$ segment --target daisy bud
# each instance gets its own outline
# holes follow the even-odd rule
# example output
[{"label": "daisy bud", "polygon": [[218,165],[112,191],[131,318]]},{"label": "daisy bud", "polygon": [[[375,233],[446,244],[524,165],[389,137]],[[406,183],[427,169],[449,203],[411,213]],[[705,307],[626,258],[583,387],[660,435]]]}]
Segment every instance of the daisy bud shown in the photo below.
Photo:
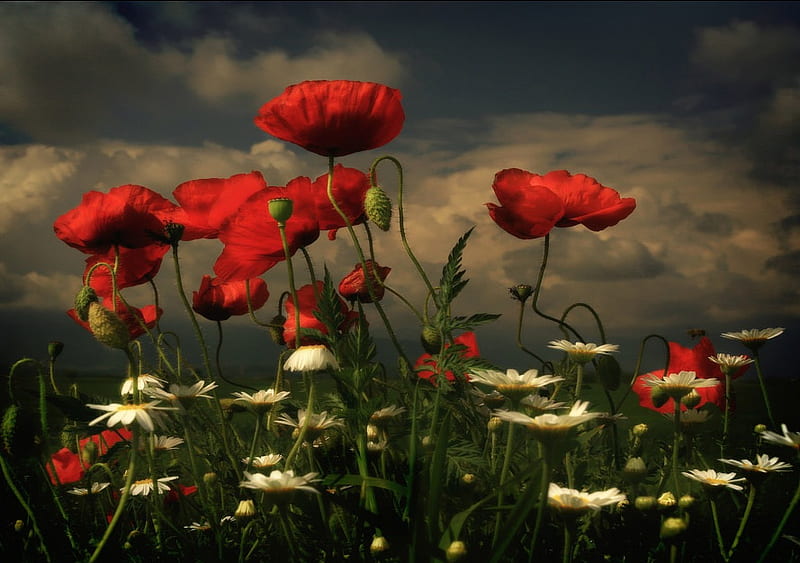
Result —
[{"label": "daisy bud", "polygon": [[503,421],[498,417],[491,417],[487,424],[488,430],[493,433],[499,431],[503,424]]},{"label": "daisy bud", "polygon": [[687,494],[680,497],[678,501],[678,505],[681,509],[686,510],[692,507],[696,499],[692,496]]},{"label": "daisy bud", "polygon": [[461,483],[466,486],[470,487],[476,483],[477,479],[477,478],[474,474],[470,473],[467,473],[461,476]]},{"label": "daisy bud", "polygon": [[206,472],[203,476],[203,480],[206,485],[212,486],[216,484],[218,480],[218,476],[216,472]]},{"label": "daisy bud", "polygon": [[256,512],[255,508],[254,501],[250,499],[240,501],[240,502],[233,516],[238,519],[244,519],[249,518],[254,516]]},{"label": "daisy bud", "polygon": [[88,323],[90,328],[96,340],[112,348],[121,349],[126,349],[130,340],[130,334],[126,325],[117,314],[96,302],[89,304]]},{"label": "daisy bud", "polygon": [[429,451],[432,451],[435,447],[435,438],[429,435],[425,436],[422,440],[422,444],[423,448]]},{"label": "daisy bud", "polygon": [[638,483],[646,477],[647,473],[646,465],[641,457],[632,457],[628,459],[623,470],[623,475],[626,480],[631,483]]},{"label": "daisy bud", "polygon": [[75,311],[79,318],[84,322],[88,320],[89,310],[90,304],[98,302],[98,298],[94,289],[87,285],[88,286],[83,286],[76,296],[74,302]]},{"label": "daisy bud", "polygon": [[285,224],[292,215],[293,213],[293,200],[286,198],[277,198],[269,201],[268,208],[270,215],[280,224]]},{"label": "daisy bud", "polygon": [[24,531],[25,525],[23,521],[18,519],[19,520],[16,520],[14,524],[14,528],[15,532],[20,532]]},{"label": "daisy bud", "polygon": [[392,212],[392,205],[388,196],[380,186],[373,186],[365,193],[364,207],[367,218],[375,224],[383,231],[389,231]]},{"label": "daisy bud", "polygon": [[437,354],[441,351],[442,339],[439,330],[430,325],[426,324],[423,328],[421,334],[421,343],[426,352],[430,354]]},{"label": "daisy bud", "polygon": [[655,407],[659,408],[665,404],[669,400],[670,396],[663,387],[659,386],[653,386],[651,392],[651,399]]},{"label": "daisy bud", "polygon": [[695,408],[701,402],[702,398],[696,390],[693,390],[681,398],[681,403],[690,409]]},{"label": "daisy bud", "polygon": [[649,431],[648,424],[641,423],[634,426],[632,430],[634,436],[641,437]]},{"label": "daisy bud", "polygon": [[446,561],[449,563],[453,563],[462,560],[467,554],[466,544],[462,541],[458,540],[451,543],[446,550]]},{"label": "daisy bud", "polygon": [[373,424],[368,424],[366,427],[366,432],[367,440],[371,441],[375,441],[379,439],[379,435],[380,435],[378,427]]},{"label": "daisy bud", "polygon": [[754,428],[754,432],[758,434],[765,432],[767,430],[767,426],[764,424],[756,424]]},{"label": "daisy bud", "polygon": [[655,497],[651,496],[640,496],[635,498],[634,504],[635,508],[641,511],[649,511],[653,509],[657,506],[657,501]]},{"label": "daisy bud", "polygon": [[666,518],[662,524],[660,534],[661,539],[676,539],[686,531],[687,527],[687,523],[681,518],[671,517],[673,518]]},{"label": "daisy bud", "polygon": [[511,294],[512,298],[523,303],[532,295],[533,291],[532,286],[525,284],[519,284],[513,287],[508,288],[509,293]]},{"label": "daisy bud", "polygon": [[370,546],[370,551],[373,556],[375,556],[385,552],[389,549],[389,543],[387,539],[383,536],[374,536]]},{"label": "daisy bud", "polygon": [[664,509],[671,508],[675,506],[677,502],[674,496],[671,492],[667,491],[658,497],[657,501],[659,508]]}]

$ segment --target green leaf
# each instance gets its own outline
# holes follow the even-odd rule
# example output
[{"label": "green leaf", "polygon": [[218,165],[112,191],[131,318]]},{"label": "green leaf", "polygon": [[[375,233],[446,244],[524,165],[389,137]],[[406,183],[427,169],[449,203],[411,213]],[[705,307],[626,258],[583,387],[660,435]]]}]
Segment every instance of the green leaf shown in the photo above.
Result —
[{"label": "green leaf", "polygon": [[437,305],[440,311],[448,309],[448,307],[466,285],[468,281],[463,279],[466,271],[461,268],[462,255],[469,237],[474,229],[473,226],[463,235],[459,239],[450,252],[446,265],[443,267],[441,279],[439,284],[440,290],[437,300]]},{"label": "green leaf", "polygon": [[491,322],[499,318],[502,315],[498,314],[478,313],[465,317],[461,316],[451,317],[448,328],[452,331],[460,330],[467,331],[474,329],[477,326]]},{"label": "green leaf", "polygon": [[366,477],[356,474],[329,474],[323,479],[322,483],[327,487],[347,485],[360,486],[365,483],[367,486],[380,488],[388,490],[402,497],[407,494],[407,489],[402,485],[392,481],[376,477],[366,476]]}]

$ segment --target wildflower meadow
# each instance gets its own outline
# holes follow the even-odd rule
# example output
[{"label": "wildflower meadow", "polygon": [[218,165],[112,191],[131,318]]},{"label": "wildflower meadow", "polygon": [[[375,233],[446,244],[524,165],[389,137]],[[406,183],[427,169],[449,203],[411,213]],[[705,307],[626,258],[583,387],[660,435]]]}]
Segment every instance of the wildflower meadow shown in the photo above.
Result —
[{"label": "wildflower meadow", "polygon": [[[368,170],[347,167],[348,155],[381,148],[401,134],[405,117],[400,91],[381,84],[338,80],[296,83],[258,109],[254,123],[268,135],[311,151],[327,162],[327,173],[317,178],[297,177],[282,186],[269,185],[258,170],[223,178],[190,179],[175,188],[171,199],[136,183],[86,193],[74,208],[54,220],[54,233],[86,267],[69,314],[98,344],[119,352],[114,392],[105,396],[80,381],[67,382],[58,368],[63,345],[42,334],[42,358],[20,358],[7,372],[0,449],[4,494],[0,549],[4,561],[296,561],[483,561],[739,562],[800,561],[800,431],[761,361],[784,328],[733,328],[719,335],[695,331],[688,346],[666,340],[655,327],[642,327],[640,349],[625,351],[636,361],[628,366],[589,296],[574,295],[565,311],[548,311],[542,296],[550,251],[556,252],[560,229],[576,229],[589,238],[635,214],[637,202],[591,176],[592,170],[535,172],[509,167],[486,179],[486,220],[445,245],[437,272],[423,267],[406,233],[403,162],[391,155],[377,156]],[[509,288],[511,311],[487,311],[458,301],[471,276],[461,261],[475,229],[497,229],[530,242],[530,258],[540,264],[537,278]],[[245,315],[280,360],[264,367],[262,377],[241,382],[223,369],[225,321]],[[501,313],[519,316],[514,338],[528,364],[507,366],[481,353],[477,328],[490,327]],[[180,250],[200,239],[218,239],[223,249],[201,280],[183,277]],[[355,266],[348,275],[336,280],[314,249],[331,244],[345,245]],[[417,321],[417,347],[409,348],[383,304],[392,299]],[[410,270],[426,296],[420,303],[392,281],[392,271]],[[755,373],[754,400],[738,405],[735,393],[745,372]],[[378,256],[375,240],[399,236],[405,255]],[[195,340],[190,348],[170,327],[171,319],[188,316]],[[543,339],[524,334],[531,315],[549,321],[553,334]],[[149,288],[150,301],[132,302],[128,288]],[[591,332],[572,323],[576,311],[593,319]],[[178,288],[160,281],[159,270],[173,268]],[[266,271],[285,273],[281,285],[262,279]],[[645,351],[661,358],[657,368],[642,365]],[[389,337],[374,339],[375,326]]]}]

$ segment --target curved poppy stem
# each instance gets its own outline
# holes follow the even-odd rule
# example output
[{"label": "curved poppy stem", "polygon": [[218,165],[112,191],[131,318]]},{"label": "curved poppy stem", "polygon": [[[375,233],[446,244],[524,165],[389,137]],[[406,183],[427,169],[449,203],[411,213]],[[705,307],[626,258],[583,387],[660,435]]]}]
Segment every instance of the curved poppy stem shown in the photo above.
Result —
[{"label": "curved poppy stem", "polygon": [[570,325],[561,319],[549,315],[541,311],[538,307],[538,302],[541,291],[543,279],[547,264],[549,253],[549,245],[550,235],[548,232],[544,238],[542,258],[536,284],[533,289],[532,304],[532,310],[538,315],[543,318],[551,321],[557,323],[565,338],[569,336],[567,330],[571,331],[580,342],[584,340],[577,331]]},{"label": "curved poppy stem", "polygon": [[250,279],[245,279],[245,293],[248,310],[248,314],[252,322],[258,326],[269,327],[271,323],[266,323],[259,320],[255,315],[255,310],[252,304],[252,295],[250,289]]},{"label": "curved poppy stem", "polygon": [[408,242],[405,230],[404,209],[403,201],[404,185],[403,167],[399,160],[387,154],[376,159],[372,164],[369,171],[371,184],[377,186],[377,168],[380,163],[384,161],[388,161],[394,164],[398,174],[398,207],[399,229],[402,244],[407,254],[416,268],[421,278],[428,288],[429,293],[433,294],[434,290],[433,286],[428,277],[412,250]]},{"label": "curved poppy stem", "polygon": [[[401,345],[389,320],[383,308],[375,294],[373,285],[370,280],[370,273],[363,250],[353,228],[351,221],[341,208],[335,198],[333,192],[334,157],[329,155],[328,163],[327,195],[332,205],[342,219],[347,229],[359,258],[366,281],[366,286],[371,300],[383,322],[390,338],[397,351],[404,360],[407,366],[412,365]],[[373,272],[375,271],[373,262]],[[374,277],[378,277],[376,272]]]},{"label": "curved poppy stem", "polygon": [[[651,334],[642,339],[637,358],[637,362],[630,382],[623,396],[616,406],[620,408],[624,403],[630,393],[635,382],[639,375],[640,375],[641,363],[643,359],[644,350],[646,342],[652,338],[660,339],[666,348],[666,358],[662,377],[666,376],[669,368],[670,356],[669,347],[669,343],[663,336],[656,334]],[[611,415],[616,414],[616,410],[612,410]]]},{"label": "curved poppy stem", "polygon": [[[221,352],[224,340],[222,322],[217,320],[216,322],[218,333],[218,341],[215,353],[215,361],[218,377],[227,383],[234,386],[241,387],[253,391],[257,391],[259,390],[248,385],[236,382],[229,379],[223,374],[223,370],[221,364]],[[248,288],[248,307],[249,305],[249,286]]]},{"label": "curved poppy stem", "polygon": [[279,232],[282,243],[287,269],[288,280],[291,294],[294,306],[295,336],[295,348],[299,348],[301,340],[300,333],[300,305],[297,293],[292,262],[292,258],[286,235],[286,224],[280,220],[278,223]]},{"label": "curved poppy stem", "polygon": [[517,325],[516,336],[516,343],[518,348],[531,356],[541,363],[543,367],[547,362],[542,358],[523,345],[522,340],[522,331],[525,308],[525,302],[520,300],[520,308]]},{"label": "curved poppy stem", "polygon": [[569,306],[564,312],[561,317],[560,322],[564,322],[569,313],[574,309],[580,307],[584,308],[590,312],[594,319],[598,328],[600,339],[602,344],[606,344],[606,337],[604,327],[598,314],[593,307],[586,303],[580,302],[576,302]]}]

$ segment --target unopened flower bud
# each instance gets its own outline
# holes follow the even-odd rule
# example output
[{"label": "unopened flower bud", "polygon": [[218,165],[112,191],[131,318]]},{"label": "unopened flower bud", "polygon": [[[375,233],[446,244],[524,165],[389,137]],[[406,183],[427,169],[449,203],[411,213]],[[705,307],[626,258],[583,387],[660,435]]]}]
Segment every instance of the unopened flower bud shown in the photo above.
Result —
[{"label": "unopened flower bud", "polygon": [[665,389],[660,386],[654,386],[651,390],[651,399],[655,407],[658,408],[662,406],[669,400],[670,396]]},{"label": "unopened flower bud", "polygon": [[16,520],[14,524],[14,528],[15,532],[20,532],[24,531],[25,525],[23,521],[18,519],[19,520]]},{"label": "unopened flower bud", "polygon": [[684,510],[688,510],[694,504],[696,499],[691,495],[686,494],[680,497],[678,501],[678,506]]},{"label": "unopened flower bud", "polygon": [[99,302],[96,292],[92,287],[85,285],[79,291],[74,300],[74,308],[77,315],[84,322],[88,320],[89,310],[90,304]]},{"label": "unopened flower bud", "polygon": [[668,491],[658,497],[657,501],[659,508],[664,509],[671,508],[675,506],[677,502],[674,495]]},{"label": "unopened flower bud", "polygon": [[271,217],[280,224],[285,224],[292,215],[293,213],[293,201],[288,198],[276,198],[269,201],[268,208]]},{"label": "unopened flower bud", "polygon": [[502,428],[503,422],[499,417],[491,417],[488,422],[487,425],[488,430],[493,433],[498,431]]},{"label": "unopened flower bud", "polygon": [[373,556],[378,555],[385,552],[390,548],[389,543],[387,539],[383,536],[374,536],[370,546],[370,551]]},{"label": "unopened flower bud", "polygon": [[648,424],[641,423],[636,425],[632,429],[633,435],[637,437],[641,437],[646,434],[649,430]]},{"label": "unopened flower bud", "polygon": [[88,322],[90,329],[96,340],[112,348],[121,349],[126,349],[130,340],[130,334],[128,328],[119,316],[114,312],[104,307],[96,302],[89,304]]},{"label": "unopened flower bud", "polygon": [[98,456],[98,449],[97,445],[94,441],[90,440],[82,447],[81,452],[81,459],[85,465],[92,466],[95,462]]},{"label": "unopened flower bud", "polygon": [[48,351],[49,357],[51,361],[55,361],[58,356],[62,353],[64,346],[63,342],[57,341],[51,341],[48,345]]},{"label": "unopened flower bud", "polygon": [[631,483],[638,483],[646,477],[647,473],[646,465],[641,457],[630,457],[627,461],[623,471],[623,475],[626,480]]},{"label": "unopened flower bud", "polygon": [[462,484],[467,486],[471,486],[475,484],[477,480],[477,478],[474,474],[470,473],[466,473],[461,476],[461,482]]},{"label": "unopened flower bud", "polygon": [[206,472],[203,476],[203,480],[206,485],[211,486],[215,485],[218,480],[218,476],[216,472]]},{"label": "unopened flower bud", "polygon": [[282,345],[284,344],[284,324],[286,321],[286,317],[281,314],[278,314],[270,321],[268,329],[271,338],[275,344]]},{"label": "unopened flower bud", "polygon": [[166,237],[168,243],[173,246],[177,246],[181,239],[183,235],[185,229],[184,225],[176,223],[170,222],[165,225],[164,230]]},{"label": "unopened flower bud", "polygon": [[373,424],[368,424],[366,427],[366,432],[367,440],[372,441],[378,440],[380,432],[378,427]]},{"label": "unopened flower bud", "polygon": [[388,231],[390,227],[392,211],[392,206],[391,201],[388,196],[380,186],[372,186],[365,194],[364,206],[366,217],[384,231]]},{"label": "unopened flower bud", "polygon": [[253,517],[256,513],[254,501],[250,499],[241,500],[237,508],[234,513],[234,517],[238,519],[245,519]]},{"label": "unopened flower bud", "polygon": [[687,528],[687,523],[682,518],[672,517],[664,520],[661,527],[660,535],[661,539],[669,540],[673,540],[677,538],[685,532]]},{"label": "unopened flower bud", "polygon": [[649,511],[654,509],[657,505],[657,499],[652,496],[640,496],[635,498],[634,504],[635,508],[641,511]]},{"label": "unopened flower bud", "polygon": [[430,325],[426,324],[423,327],[421,334],[421,343],[426,352],[430,354],[437,354],[441,351],[442,339],[439,330]]},{"label": "unopened flower bud", "polygon": [[508,288],[509,293],[511,294],[512,298],[523,303],[532,295],[533,291],[532,286],[525,284],[519,284],[513,287]]},{"label": "unopened flower bud", "polygon": [[434,449],[435,445],[435,438],[429,435],[425,436],[422,440],[422,445],[424,449],[431,451]]},{"label": "unopened flower bud", "polygon": [[754,427],[754,432],[757,433],[761,433],[766,431],[768,427],[764,424],[756,424]]},{"label": "unopened flower bud", "polygon": [[460,561],[466,557],[467,553],[466,544],[462,541],[456,540],[449,545],[446,550],[446,560],[448,563],[452,563]]},{"label": "unopened flower bud", "polygon": [[687,407],[687,408],[692,409],[699,405],[702,399],[700,395],[697,391],[693,389],[688,393],[681,398],[681,403]]}]

